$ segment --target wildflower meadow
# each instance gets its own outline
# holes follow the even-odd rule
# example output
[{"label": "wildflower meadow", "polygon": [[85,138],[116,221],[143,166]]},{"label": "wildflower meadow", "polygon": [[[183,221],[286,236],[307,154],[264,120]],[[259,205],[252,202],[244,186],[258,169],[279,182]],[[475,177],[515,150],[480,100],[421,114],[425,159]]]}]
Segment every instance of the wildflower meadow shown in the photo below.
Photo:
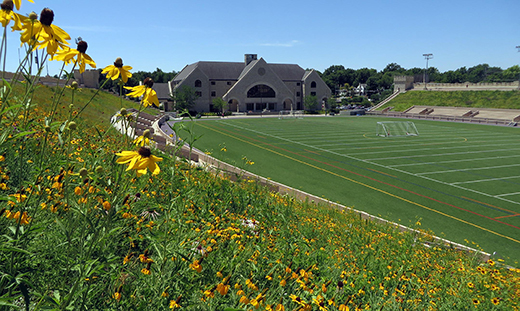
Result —
[{"label": "wildflower meadow", "polygon": [[[520,270],[493,259],[482,261],[478,254],[462,252],[440,244],[431,244],[431,233],[407,233],[390,226],[363,220],[356,213],[332,209],[278,194],[247,180],[235,182],[175,156],[178,146],[170,146],[165,153],[156,149],[152,136],[146,133],[136,139],[83,115],[102,90],[80,95],[77,83],[64,80],[66,87],[39,85],[38,80],[47,61],[63,62],[63,72],[84,71],[87,65],[96,69],[95,57],[87,54],[88,44],[77,39],[76,48],[70,47],[70,36],[54,23],[54,12],[49,8],[26,16],[16,13],[27,1],[5,0],[1,5],[0,17],[4,30],[0,51],[0,64],[6,64],[6,31],[20,32],[20,42],[26,51],[13,78],[8,81],[3,75],[0,91],[0,310],[342,310],[518,310],[520,298]],[[151,78],[136,87],[124,87],[133,69],[114,54],[115,62],[104,67],[105,79],[118,81],[121,89],[120,106],[113,110],[126,133],[142,110],[158,102]],[[130,91],[127,96],[141,98],[136,113],[130,113],[123,98],[124,89]],[[37,96],[50,89],[53,95],[47,98]],[[254,165],[254,158],[245,164]]]}]

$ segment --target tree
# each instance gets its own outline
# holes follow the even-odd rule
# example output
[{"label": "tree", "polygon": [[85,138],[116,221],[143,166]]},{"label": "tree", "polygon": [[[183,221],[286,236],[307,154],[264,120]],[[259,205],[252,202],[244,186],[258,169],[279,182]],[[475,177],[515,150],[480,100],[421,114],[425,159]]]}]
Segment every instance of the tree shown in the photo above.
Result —
[{"label": "tree", "polygon": [[308,96],[307,95],[304,99],[304,103],[303,103],[306,110],[313,111],[317,109],[318,104],[318,100],[316,96],[312,95]]},{"label": "tree", "polygon": [[383,73],[391,72],[395,72],[396,73],[401,74],[405,71],[401,66],[396,63],[390,63],[383,69]]},{"label": "tree", "polygon": [[224,109],[228,104],[227,102],[222,99],[223,98],[217,97],[219,98],[215,98],[212,100],[213,106],[214,108],[220,110],[220,112],[224,113]]},{"label": "tree", "polygon": [[502,72],[502,79],[505,81],[516,81],[519,79],[520,75],[520,67],[519,65],[515,65],[513,66],[508,68]]},{"label": "tree", "polygon": [[190,110],[195,104],[195,100],[199,97],[194,89],[190,87],[185,85],[186,86],[182,86],[180,90],[176,90],[173,95],[173,99],[175,103],[175,108],[177,111],[186,110],[184,109]]}]

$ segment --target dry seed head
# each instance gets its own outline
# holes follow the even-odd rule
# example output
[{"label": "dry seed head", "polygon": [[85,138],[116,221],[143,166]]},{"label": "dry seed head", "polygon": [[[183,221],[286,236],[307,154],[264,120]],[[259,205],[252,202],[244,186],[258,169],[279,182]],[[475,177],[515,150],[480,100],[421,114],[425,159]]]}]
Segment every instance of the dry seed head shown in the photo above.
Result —
[{"label": "dry seed head", "polygon": [[151,152],[150,148],[146,147],[140,147],[138,151],[139,155],[143,156],[141,157],[149,158],[151,156]]},{"label": "dry seed head", "polygon": [[143,83],[144,85],[150,88],[152,88],[152,87],[154,83],[153,79],[148,77],[143,81]]},{"label": "dry seed head", "polygon": [[51,26],[52,23],[54,18],[54,14],[52,10],[48,8],[45,8],[41,11],[40,16],[40,21],[43,25],[50,26]]},{"label": "dry seed head", "polygon": [[4,0],[2,4],[0,6],[1,9],[7,11],[12,11],[14,7],[14,4],[12,0]]},{"label": "dry seed head", "polygon": [[115,59],[114,65],[115,67],[122,68],[123,66],[123,62],[121,58],[119,57]]},{"label": "dry seed head", "polygon": [[82,40],[78,42],[77,46],[77,50],[81,53],[85,53],[88,47],[88,45],[84,40],[83,42]]}]

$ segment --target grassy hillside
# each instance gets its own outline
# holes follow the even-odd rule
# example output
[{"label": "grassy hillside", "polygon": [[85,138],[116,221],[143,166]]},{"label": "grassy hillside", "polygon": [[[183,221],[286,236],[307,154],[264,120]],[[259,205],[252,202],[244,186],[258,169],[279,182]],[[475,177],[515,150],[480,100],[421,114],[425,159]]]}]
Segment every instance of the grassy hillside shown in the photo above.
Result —
[{"label": "grassy hillside", "polygon": [[410,91],[400,95],[378,110],[381,110],[389,106],[394,107],[392,111],[403,111],[414,105],[443,106],[454,107],[492,108],[509,109],[520,109],[520,91],[448,91],[444,92],[438,91]]},{"label": "grassy hillside", "polygon": [[[104,91],[98,91],[95,89],[78,89],[74,95],[74,105],[72,111],[80,111],[87,102],[93,97],[93,99],[81,115],[81,120],[87,120],[91,124],[105,126],[110,125],[110,117],[117,113],[122,107],[129,108],[139,108],[139,102],[124,99],[111,93]],[[55,88],[43,85],[38,85],[31,101],[45,111],[50,111],[53,101],[55,95],[56,97]],[[69,105],[72,104],[72,90],[66,87],[57,109],[58,117],[67,118],[69,111]],[[24,91],[23,87],[18,85],[14,90],[14,96],[19,98]],[[150,109],[146,109],[146,113],[155,114],[157,110]]]}]

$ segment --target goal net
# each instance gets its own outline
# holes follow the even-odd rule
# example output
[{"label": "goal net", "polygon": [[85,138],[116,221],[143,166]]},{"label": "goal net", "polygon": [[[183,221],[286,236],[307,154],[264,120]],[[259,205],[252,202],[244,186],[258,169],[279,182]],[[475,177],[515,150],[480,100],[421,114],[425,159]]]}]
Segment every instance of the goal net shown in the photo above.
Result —
[{"label": "goal net", "polygon": [[419,134],[417,129],[414,123],[410,121],[387,121],[383,122],[377,122],[376,135],[384,137],[395,136],[418,136]]},{"label": "goal net", "polygon": [[302,119],[303,117],[303,111],[301,110],[281,110],[279,113],[279,119],[283,119],[290,118]]}]

